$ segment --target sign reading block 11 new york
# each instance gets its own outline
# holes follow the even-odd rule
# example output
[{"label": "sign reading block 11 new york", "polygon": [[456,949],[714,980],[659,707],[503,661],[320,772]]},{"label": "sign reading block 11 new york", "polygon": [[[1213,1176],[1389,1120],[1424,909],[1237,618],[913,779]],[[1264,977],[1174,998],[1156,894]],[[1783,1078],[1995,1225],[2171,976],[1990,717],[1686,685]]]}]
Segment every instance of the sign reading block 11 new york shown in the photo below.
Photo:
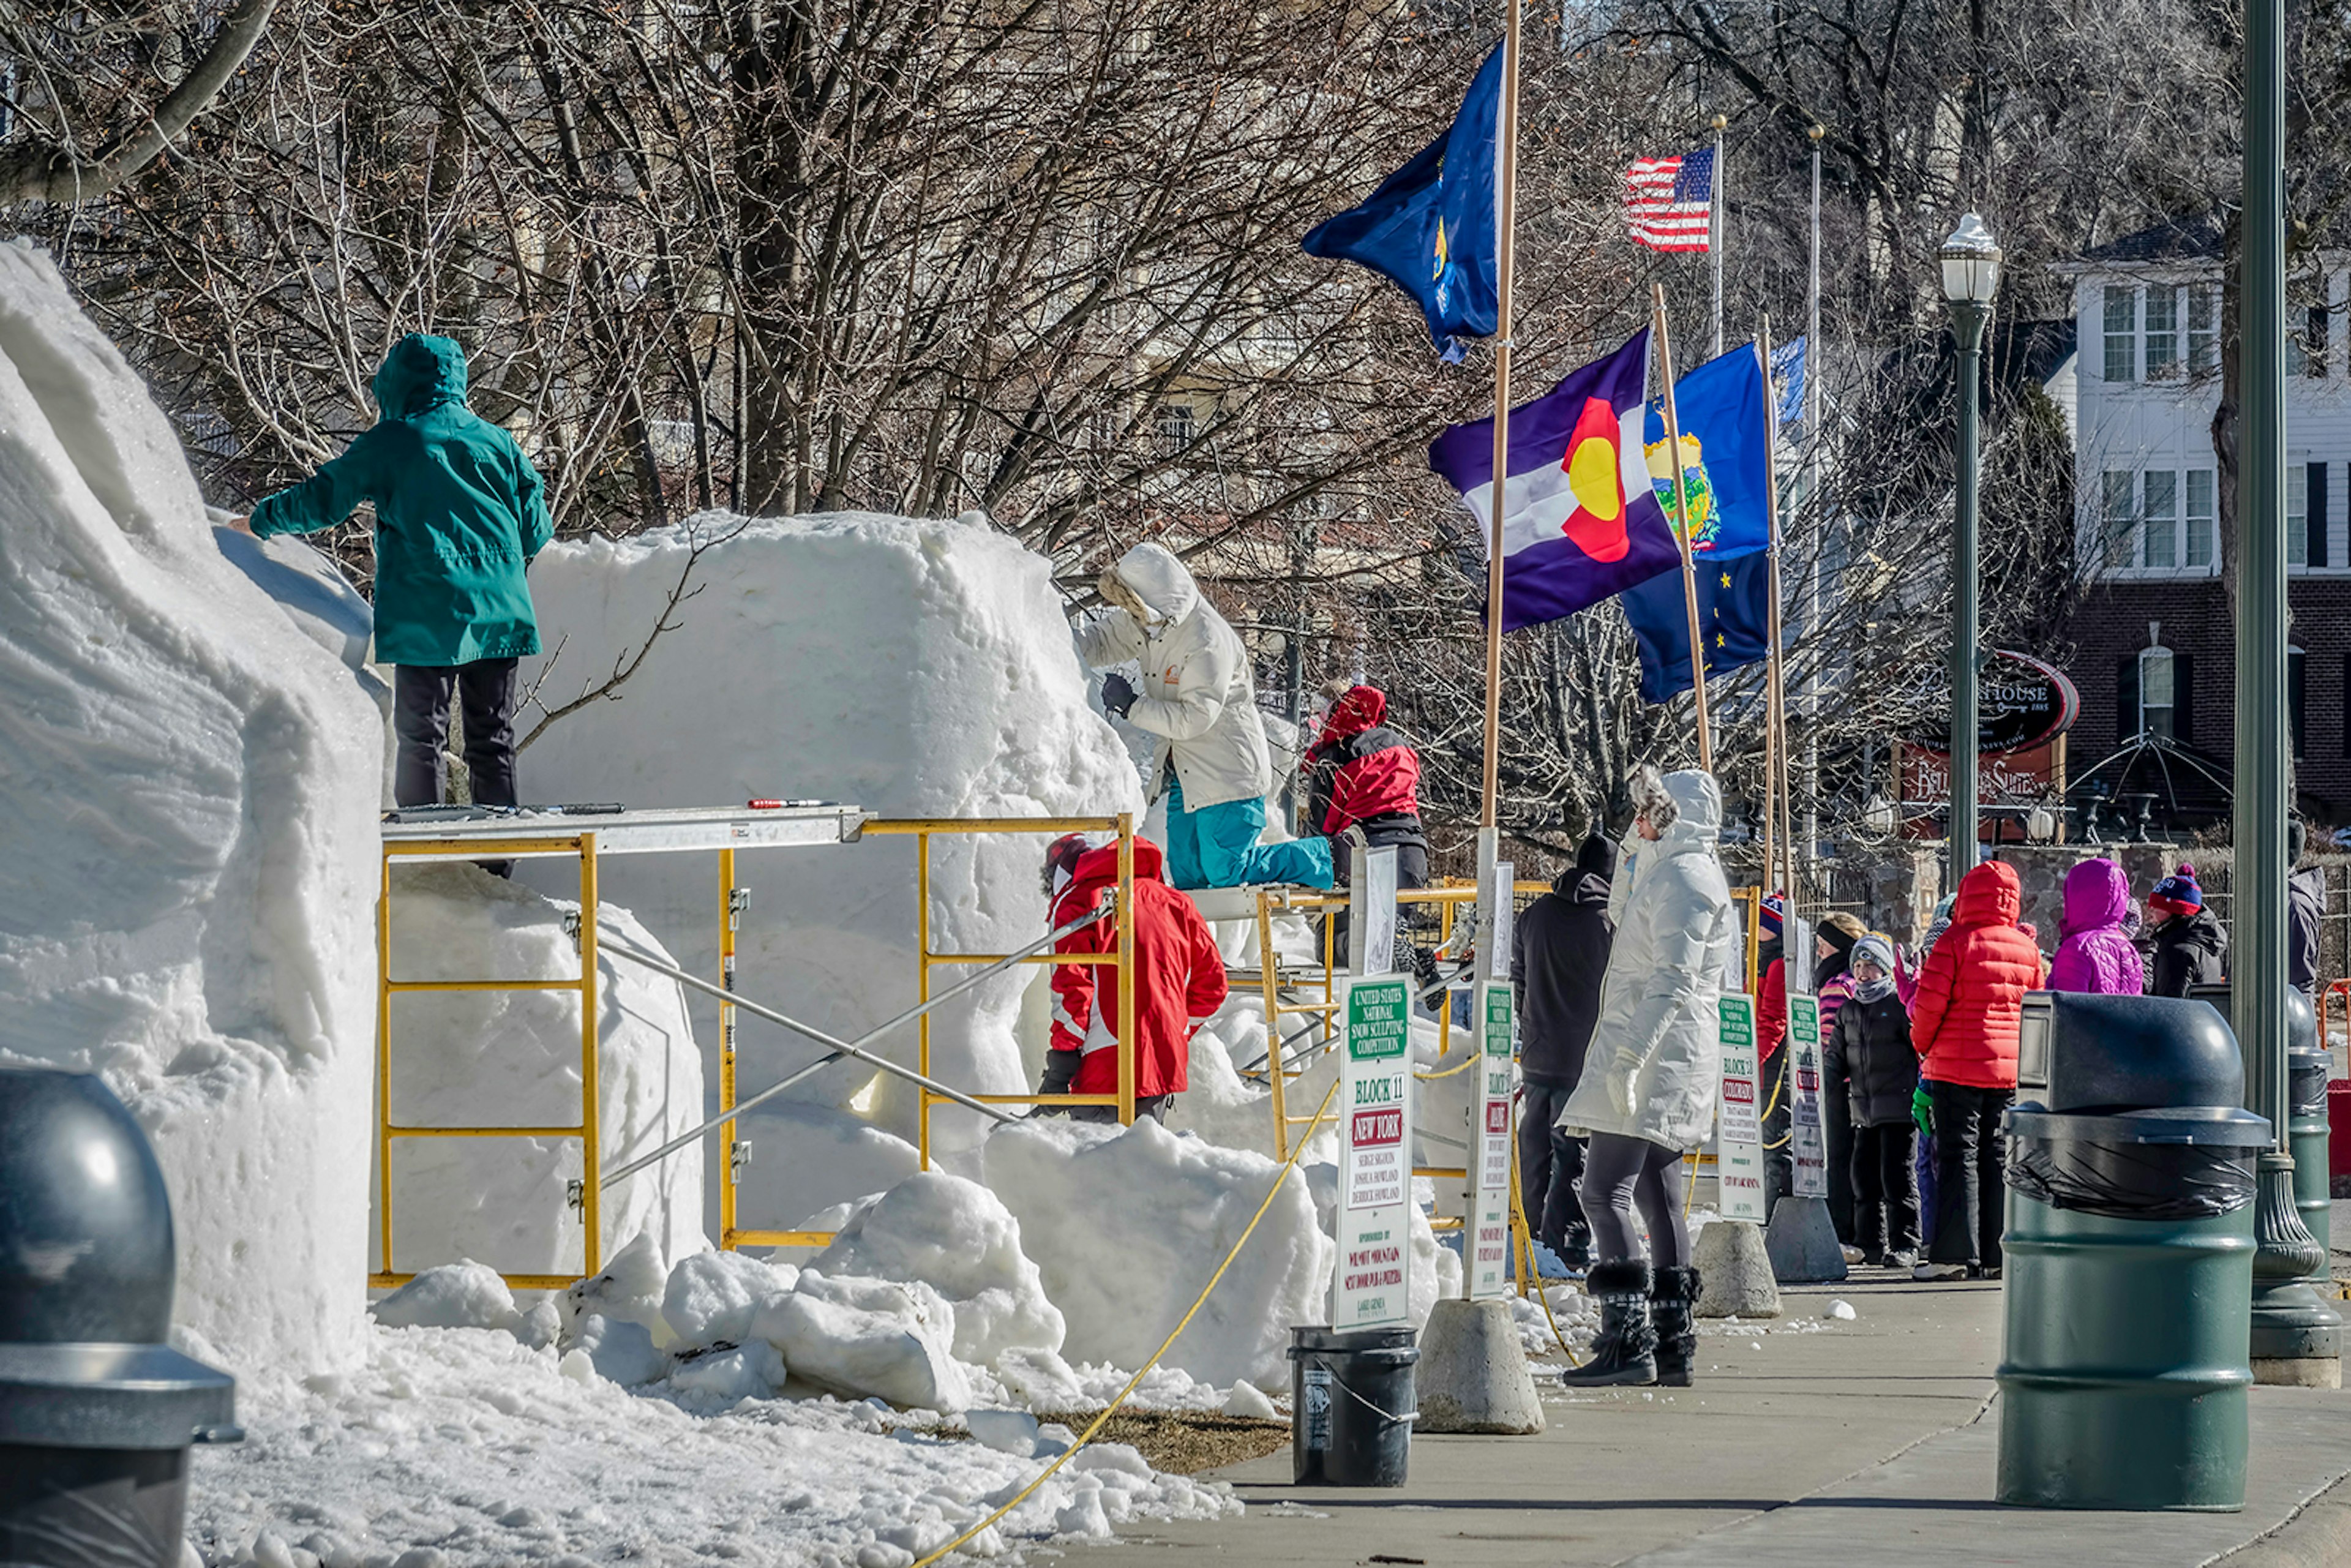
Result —
[{"label": "sign reading block 11 new york", "polygon": [[1345,1048],[1341,1091],[1341,1201],[1336,1228],[1338,1247],[1332,1293],[1332,1322],[1338,1329],[1382,1326],[1410,1322],[1407,1212],[1411,1197],[1411,1079],[1409,978],[1403,977],[1373,977],[1353,981],[1343,994]]}]

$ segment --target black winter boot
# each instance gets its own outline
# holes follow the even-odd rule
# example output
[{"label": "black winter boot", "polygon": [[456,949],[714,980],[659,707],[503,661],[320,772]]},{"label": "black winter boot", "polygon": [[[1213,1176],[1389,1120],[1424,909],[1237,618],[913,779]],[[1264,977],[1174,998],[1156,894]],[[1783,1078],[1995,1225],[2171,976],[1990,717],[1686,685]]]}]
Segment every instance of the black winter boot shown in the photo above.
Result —
[{"label": "black winter boot", "polygon": [[1696,1341],[1693,1322],[1694,1304],[1701,1291],[1701,1280],[1698,1269],[1687,1267],[1657,1269],[1651,1300],[1653,1325],[1656,1339],[1656,1365],[1660,1386],[1685,1387],[1692,1385]]},{"label": "black winter boot", "polygon": [[1657,1382],[1655,1332],[1650,1322],[1651,1270],[1646,1260],[1613,1260],[1592,1268],[1585,1288],[1601,1304],[1602,1326],[1588,1361],[1562,1374],[1562,1384],[1569,1388],[1650,1385]]}]

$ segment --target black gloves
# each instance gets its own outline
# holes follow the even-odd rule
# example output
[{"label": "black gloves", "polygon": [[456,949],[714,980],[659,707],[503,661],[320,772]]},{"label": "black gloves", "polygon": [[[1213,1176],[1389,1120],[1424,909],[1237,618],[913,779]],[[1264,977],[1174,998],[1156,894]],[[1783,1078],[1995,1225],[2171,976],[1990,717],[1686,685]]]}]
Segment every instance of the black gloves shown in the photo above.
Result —
[{"label": "black gloves", "polygon": [[1105,711],[1123,719],[1126,717],[1137,695],[1135,689],[1122,673],[1111,673],[1104,680],[1102,689],[1102,701]]},{"label": "black gloves", "polygon": [[[1070,1093],[1082,1054],[1077,1051],[1050,1050],[1046,1052],[1044,1068],[1038,1092],[1041,1095],[1061,1095]],[[1029,1115],[1037,1116],[1066,1114],[1066,1107],[1040,1105],[1032,1108]]]}]

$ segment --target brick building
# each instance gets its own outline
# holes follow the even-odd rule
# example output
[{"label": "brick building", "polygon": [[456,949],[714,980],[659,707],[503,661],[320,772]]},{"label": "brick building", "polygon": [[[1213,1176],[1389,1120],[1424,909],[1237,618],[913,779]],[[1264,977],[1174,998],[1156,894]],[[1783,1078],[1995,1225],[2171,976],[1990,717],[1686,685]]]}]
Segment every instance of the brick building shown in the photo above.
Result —
[{"label": "brick building", "polygon": [[[2220,229],[2211,218],[2161,225],[2099,247],[2060,269],[2074,277],[2079,355],[2076,392],[2076,566],[2086,580],[2081,604],[2064,630],[2083,709],[2069,743],[2073,806],[2099,802],[2105,824],[2118,826],[2145,811],[2156,828],[2188,829],[2227,819],[2234,737],[2234,622],[2220,571],[2218,472],[2210,430],[2220,395]],[[2288,693],[2300,810],[2316,824],[2351,825],[2351,732],[2344,719],[2351,679],[2351,340],[2342,323],[2351,287],[2351,257],[2330,254],[2289,281],[2287,522],[2291,617]]]}]

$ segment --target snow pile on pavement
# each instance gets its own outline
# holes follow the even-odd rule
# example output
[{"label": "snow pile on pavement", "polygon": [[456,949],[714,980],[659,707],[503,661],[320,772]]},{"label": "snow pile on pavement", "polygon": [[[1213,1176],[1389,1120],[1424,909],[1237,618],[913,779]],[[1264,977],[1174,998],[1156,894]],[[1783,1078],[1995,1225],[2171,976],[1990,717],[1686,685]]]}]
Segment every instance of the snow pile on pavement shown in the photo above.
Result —
[{"label": "snow pile on pavement", "polygon": [[1061,1350],[1066,1335],[1063,1315],[1047,1297],[1038,1267],[1022,1250],[1020,1227],[996,1195],[975,1182],[933,1171],[912,1176],[853,1214],[827,1249],[809,1266],[828,1275],[844,1274],[925,1283],[937,1291],[954,1309],[953,1353],[962,1361],[987,1365],[1008,1348]]},{"label": "snow pile on pavement", "polygon": [[[402,993],[395,1001],[390,1099],[396,1125],[571,1125],[580,1118],[580,997],[559,989]],[[467,1256],[515,1274],[578,1270],[583,1260],[580,1213],[565,1205],[566,1182],[581,1177],[582,1144],[575,1138],[417,1138],[393,1143],[393,1267],[406,1270]],[[393,974],[403,980],[566,978],[580,974],[580,955],[563,923],[579,909],[462,862],[403,867],[396,873],[392,906]],[[600,953],[598,1071],[602,1166],[608,1169],[645,1153],[703,1120],[703,1067],[677,983]],[[601,1192],[602,1256],[646,1231],[665,1258],[702,1249],[704,1159],[691,1146]],[[630,912],[606,901],[599,908],[602,932],[653,956],[666,955]]]},{"label": "snow pile on pavement", "polygon": [[[998,1129],[985,1146],[986,1181],[1020,1225],[1022,1247],[1040,1270],[1047,1294],[1068,1322],[1065,1355],[1139,1367],[1173,1327],[1240,1235],[1280,1169],[1268,1156],[1177,1135],[1146,1117],[1129,1128],[1040,1119]],[[1303,1179],[1294,1171],[1284,1176],[1258,1229],[1164,1363],[1206,1383],[1285,1385],[1290,1325],[1322,1322],[1333,1252]]]},{"label": "snow pile on pavement", "polygon": [[[714,1402],[684,1387],[642,1398],[601,1379],[565,1376],[559,1354],[480,1331],[413,1329],[374,1333],[362,1366],[279,1389],[240,1388],[243,1445],[194,1449],[187,1532],[206,1563],[293,1563],[298,1549],[327,1563],[390,1568],[402,1559],[451,1568],[620,1561],[684,1565],[717,1559],[778,1568],[904,1568],[1008,1500],[1049,1462],[925,1432],[925,1417],[899,1417],[865,1402],[743,1400],[700,1414]],[[1056,1535],[1099,1539],[1135,1518],[1218,1518],[1240,1511],[1228,1487],[1152,1472],[1131,1448],[1100,1444],[1078,1456],[969,1550],[987,1556]]]},{"label": "snow pile on pavement", "polygon": [[[523,787],[529,799],[616,800],[637,806],[707,805],[759,797],[831,798],[893,817],[1106,814],[1143,809],[1136,772],[1109,725],[1091,708],[1049,562],[980,520],[922,521],[864,514],[751,521],[708,513],[635,538],[554,544],[534,564],[532,588],[548,648],[550,703],[601,680],[667,616],[672,622],[614,701],[593,704],[552,726],[528,756]],[[747,995],[849,1039],[915,1003],[914,843],[878,837],[859,845],[748,854],[737,867],[753,897],[740,934],[739,983]],[[938,837],[932,844],[929,925],[935,949],[1000,953],[1046,930],[1039,869],[1046,840],[1024,835]],[[992,981],[934,1017],[931,1063],[937,1077],[969,1091],[1019,1092],[1029,1080],[1014,1029],[1031,969]],[[716,972],[712,878],[707,858],[637,857],[608,867],[611,894],[673,939],[686,967]],[[817,1047],[747,1019],[740,1060],[746,1096],[812,1059]],[[800,1214],[745,1211],[745,1226],[775,1226],[872,1188],[824,1187],[821,1171],[801,1166]],[[791,1097],[840,1108],[869,1084],[870,1071],[849,1062],[811,1079]],[[912,1139],[914,1107],[901,1081],[885,1079],[865,1104],[887,1131]],[[981,1132],[973,1113],[952,1110],[934,1117],[935,1148],[969,1146]],[[692,568],[696,596],[668,608],[697,541],[714,541]],[[786,1159],[786,1140],[747,1119],[761,1158]],[[908,1027],[884,1047],[911,1064],[916,1034]]]},{"label": "snow pile on pavement", "polygon": [[302,632],[215,549],[202,499],[169,424],[121,357],[81,315],[47,257],[20,243],[0,245],[0,1061],[99,1071],[127,1103],[152,1140],[172,1196],[179,1254],[177,1312],[241,1375],[329,1367],[361,1348],[373,953],[374,816],[382,789],[381,719],[344,664]]}]

